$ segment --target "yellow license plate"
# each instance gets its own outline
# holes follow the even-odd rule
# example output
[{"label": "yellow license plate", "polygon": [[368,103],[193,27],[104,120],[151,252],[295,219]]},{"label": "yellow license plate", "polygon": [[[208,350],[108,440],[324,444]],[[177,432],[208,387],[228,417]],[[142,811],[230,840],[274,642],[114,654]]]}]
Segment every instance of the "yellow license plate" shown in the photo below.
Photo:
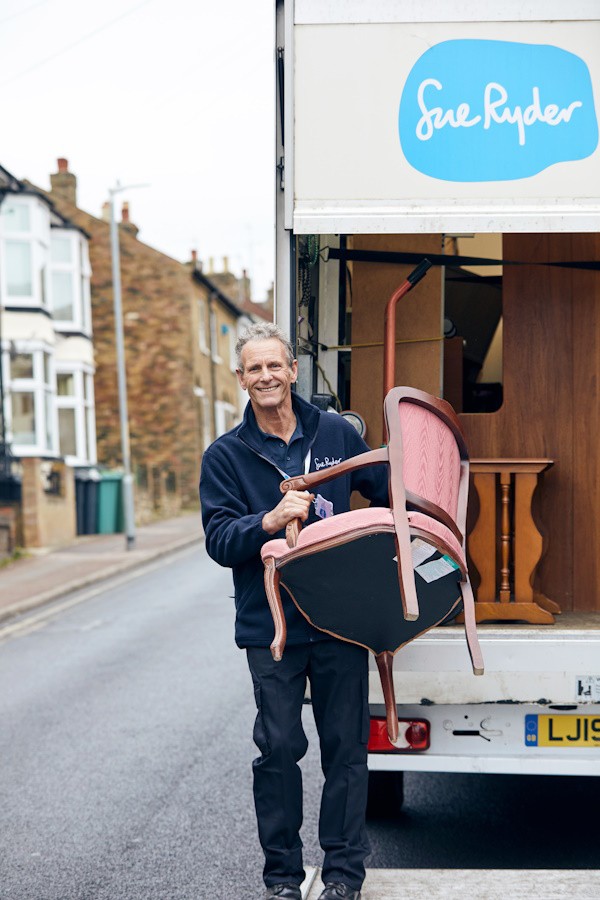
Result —
[{"label": "yellow license plate", "polygon": [[532,747],[557,747],[561,748],[574,747],[600,747],[600,716],[571,714],[558,714],[554,715],[540,714],[530,714],[525,716],[525,745]]}]

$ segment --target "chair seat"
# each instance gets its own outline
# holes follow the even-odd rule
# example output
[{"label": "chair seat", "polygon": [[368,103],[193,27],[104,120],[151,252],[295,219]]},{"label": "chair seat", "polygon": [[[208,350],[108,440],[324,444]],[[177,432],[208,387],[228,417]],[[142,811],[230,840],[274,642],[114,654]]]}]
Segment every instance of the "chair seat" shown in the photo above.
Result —
[{"label": "chair seat", "polygon": [[277,561],[288,554],[313,547],[320,542],[343,537],[349,529],[355,532],[357,529],[370,528],[394,529],[393,519],[391,509],[380,507],[373,507],[364,509],[342,513],[321,520],[307,526],[300,531],[296,547],[291,549],[284,538],[270,540],[262,547],[261,554],[263,560],[267,557],[274,557]]},{"label": "chair seat", "polygon": [[[284,540],[269,543],[280,545],[283,554],[274,563],[280,581],[302,614],[317,628],[342,639],[361,644],[377,655],[383,652],[395,653],[399,648],[459,609],[461,572],[458,568],[448,570],[446,574],[431,581],[412,574],[412,582],[418,598],[419,614],[417,621],[409,621],[404,618],[398,575],[397,554],[394,530],[383,515],[384,527],[376,526],[346,529],[341,540],[334,539],[329,528],[327,539],[314,542],[305,538],[308,547],[289,549]],[[316,522],[305,530],[323,531]],[[440,552],[434,552],[430,560],[440,559]]]},{"label": "chair seat", "polygon": [[[348,542],[354,540],[358,532],[365,530],[372,532],[385,531],[394,532],[393,514],[390,508],[371,507],[332,516],[307,526],[300,532],[296,547],[290,548],[285,539],[280,538],[268,541],[262,548],[261,553],[262,559],[270,557],[276,560],[276,565],[315,549],[319,544],[333,541]],[[439,543],[466,572],[466,562],[463,550],[455,536],[446,526],[429,516],[415,511],[409,511],[407,515],[409,526],[431,536],[434,544]]]}]

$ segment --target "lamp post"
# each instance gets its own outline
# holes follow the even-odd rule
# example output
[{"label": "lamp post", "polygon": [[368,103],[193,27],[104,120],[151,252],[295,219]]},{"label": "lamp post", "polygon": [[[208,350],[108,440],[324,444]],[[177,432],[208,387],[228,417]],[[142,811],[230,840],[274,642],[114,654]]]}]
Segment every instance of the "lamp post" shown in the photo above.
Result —
[{"label": "lamp post", "polygon": [[123,501],[126,550],[134,549],[135,541],[135,520],[129,434],[126,378],[121,287],[119,242],[118,229],[115,216],[114,199],[118,193],[140,187],[145,187],[149,185],[137,185],[121,186],[118,181],[114,188],[109,189],[110,230],[114,310],[120,426],[123,467]]}]

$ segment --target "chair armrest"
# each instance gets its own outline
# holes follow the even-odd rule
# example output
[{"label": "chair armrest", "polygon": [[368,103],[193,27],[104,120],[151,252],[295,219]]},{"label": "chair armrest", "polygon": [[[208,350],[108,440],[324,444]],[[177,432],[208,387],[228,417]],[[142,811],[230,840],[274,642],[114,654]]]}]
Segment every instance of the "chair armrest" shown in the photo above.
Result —
[{"label": "chair armrest", "polygon": [[405,490],[406,502],[406,507],[425,514],[435,519],[448,528],[462,545],[463,543],[463,536],[457,524],[445,510],[432,502],[408,490]]},{"label": "chair armrest", "polygon": [[298,476],[287,479],[281,483],[280,488],[282,493],[292,490],[305,490],[327,482],[347,473],[377,464],[388,463],[388,454],[387,447],[365,452],[321,471]]}]

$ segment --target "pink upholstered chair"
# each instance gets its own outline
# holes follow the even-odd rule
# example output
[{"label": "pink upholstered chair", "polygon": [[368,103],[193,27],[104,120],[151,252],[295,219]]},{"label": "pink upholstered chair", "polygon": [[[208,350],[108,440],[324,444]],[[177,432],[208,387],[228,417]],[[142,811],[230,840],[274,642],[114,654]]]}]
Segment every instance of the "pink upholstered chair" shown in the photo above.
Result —
[{"label": "pink upholstered chair", "polygon": [[373,507],[332,516],[301,529],[299,519],[287,526],[286,539],[269,540],[262,548],[266,590],[276,631],[271,647],[274,660],[281,660],[285,645],[286,629],[279,584],[283,584],[300,611],[315,627],[338,638],[365,646],[376,656],[386,704],[388,734],[393,744],[399,736],[392,673],[393,655],[414,638],[459,612],[462,598],[467,642],[474,674],[483,674],[483,661],[476,633],[473,594],[467,571],[465,548],[466,513],[469,475],[468,454],[458,418],[449,403],[410,387],[395,387],[386,395],[384,409],[388,442],[386,447],[364,453],[329,469],[282,481],[281,491],[311,489],[349,471],[376,464],[388,464],[390,508]]}]

